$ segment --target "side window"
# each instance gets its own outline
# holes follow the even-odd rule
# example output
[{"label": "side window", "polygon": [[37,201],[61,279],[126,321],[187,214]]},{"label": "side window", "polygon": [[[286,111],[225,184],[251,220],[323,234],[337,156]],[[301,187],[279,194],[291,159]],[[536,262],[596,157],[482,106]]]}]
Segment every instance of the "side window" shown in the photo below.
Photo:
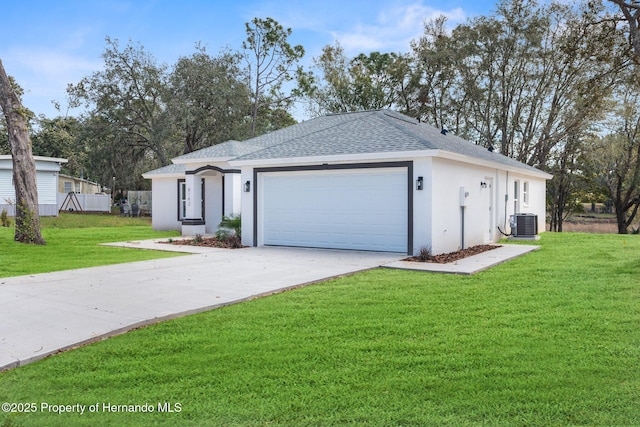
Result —
[{"label": "side window", "polygon": [[528,181],[524,181],[523,184],[522,194],[522,198],[524,206],[528,206],[529,204],[529,183]]},{"label": "side window", "polygon": [[[178,220],[181,221],[187,217],[186,209],[187,203],[187,188],[185,179],[179,179],[178,182]],[[202,218],[204,218],[205,196],[205,182],[204,177],[201,181],[202,188],[201,195],[201,205],[202,203],[201,212]]]},{"label": "side window", "polygon": [[179,180],[178,183],[178,220],[183,220],[186,216],[186,184],[185,180]]},{"label": "side window", "polygon": [[513,196],[514,210],[514,214],[519,213],[519,209],[520,191],[520,181],[516,180],[514,181]]},{"label": "side window", "polygon": [[68,194],[69,193],[72,191],[72,183],[70,182],[64,182],[64,192]]}]

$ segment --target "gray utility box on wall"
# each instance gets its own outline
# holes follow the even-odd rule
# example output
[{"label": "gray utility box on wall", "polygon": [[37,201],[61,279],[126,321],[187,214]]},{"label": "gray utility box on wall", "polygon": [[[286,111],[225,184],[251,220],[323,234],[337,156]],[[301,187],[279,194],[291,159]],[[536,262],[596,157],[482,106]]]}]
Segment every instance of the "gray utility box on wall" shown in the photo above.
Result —
[{"label": "gray utility box on wall", "polygon": [[512,236],[517,237],[535,237],[538,233],[538,224],[537,215],[528,213],[520,213],[511,216],[510,221]]}]

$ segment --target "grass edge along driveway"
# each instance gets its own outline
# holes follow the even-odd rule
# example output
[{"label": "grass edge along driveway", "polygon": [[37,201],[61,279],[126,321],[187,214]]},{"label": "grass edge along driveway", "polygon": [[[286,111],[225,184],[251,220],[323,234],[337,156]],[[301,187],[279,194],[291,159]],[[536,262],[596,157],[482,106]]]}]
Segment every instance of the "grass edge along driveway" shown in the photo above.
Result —
[{"label": "grass edge along driveway", "polygon": [[2,258],[0,265],[0,277],[6,277],[122,263],[178,256],[183,254],[167,252],[139,250],[99,246],[101,243],[170,237],[180,235],[176,232],[152,231],[149,218],[130,218],[106,215],[86,215],[61,213],[59,217],[41,217],[42,235],[48,243],[44,246],[16,243],[13,239],[14,227],[0,228],[0,251]]},{"label": "grass edge along driveway", "polygon": [[[333,425],[541,425],[640,425],[640,296],[640,238],[632,236],[545,233],[540,250],[471,277],[382,269],[374,270],[152,326],[0,374],[0,402],[35,404],[33,413],[0,413],[0,425],[224,425],[247,426],[270,425],[302,426]],[[78,408],[85,405],[85,413],[52,411],[46,408]]]}]

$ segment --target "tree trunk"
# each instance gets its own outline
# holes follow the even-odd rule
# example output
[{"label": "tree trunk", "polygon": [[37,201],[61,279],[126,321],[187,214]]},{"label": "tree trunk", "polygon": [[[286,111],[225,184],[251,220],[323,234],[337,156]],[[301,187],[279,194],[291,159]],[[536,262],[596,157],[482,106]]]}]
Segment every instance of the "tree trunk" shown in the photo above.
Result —
[{"label": "tree trunk", "polygon": [[609,0],[618,5],[626,20],[629,26],[629,39],[635,55],[640,58],[640,29],[638,25],[640,22],[640,7],[637,2],[633,0],[629,1],[621,0]]},{"label": "tree trunk", "polygon": [[624,216],[624,214],[620,215],[616,213],[617,226],[618,230],[618,234],[627,234],[628,230]]},{"label": "tree trunk", "polygon": [[616,218],[618,230],[618,234],[628,234],[628,229],[626,219],[626,212],[622,204],[619,200],[616,200],[615,205],[614,203],[616,214]]},{"label": "tree trunk", "polygon": [[41,235],[39,220],[35,162],[32,153],[32,148],[25,116],[25,111],[21,104],[20,100],[14,91],[0,59],[0,104],[6,119],[9,145],[11,150],[13,166],[13,180],[16,198],[15,205],[15,240],[22,243],[47,244]]},{"label": "tree trunk", "polygon": [[[259,98],[258,100],[259,92],[259,85],[258,80],[259,74],[256,78],[255,95],[255,97],[252,108],[251,133],[251,137],[255,137],[256,135],[256,128],[258,112]],[[259,69],[258,72],[259,73]]]}]

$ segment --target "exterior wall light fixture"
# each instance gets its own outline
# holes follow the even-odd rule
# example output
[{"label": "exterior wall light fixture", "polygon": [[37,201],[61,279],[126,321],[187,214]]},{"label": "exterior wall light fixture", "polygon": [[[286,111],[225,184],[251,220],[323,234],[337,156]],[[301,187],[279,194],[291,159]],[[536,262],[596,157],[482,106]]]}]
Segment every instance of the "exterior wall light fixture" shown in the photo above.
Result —
[{"label": "exterior wall light fixture", "polygon": [[250,189],[251,185],[250,181],[246,181],[244,185],[244,192],[250,192]]},{"label": "exterior wall light fixture", "polygon": [[420,190],[419,191],[423,190],[423,177],[421,176],[419,176],[416,181],[416,190]]}]

